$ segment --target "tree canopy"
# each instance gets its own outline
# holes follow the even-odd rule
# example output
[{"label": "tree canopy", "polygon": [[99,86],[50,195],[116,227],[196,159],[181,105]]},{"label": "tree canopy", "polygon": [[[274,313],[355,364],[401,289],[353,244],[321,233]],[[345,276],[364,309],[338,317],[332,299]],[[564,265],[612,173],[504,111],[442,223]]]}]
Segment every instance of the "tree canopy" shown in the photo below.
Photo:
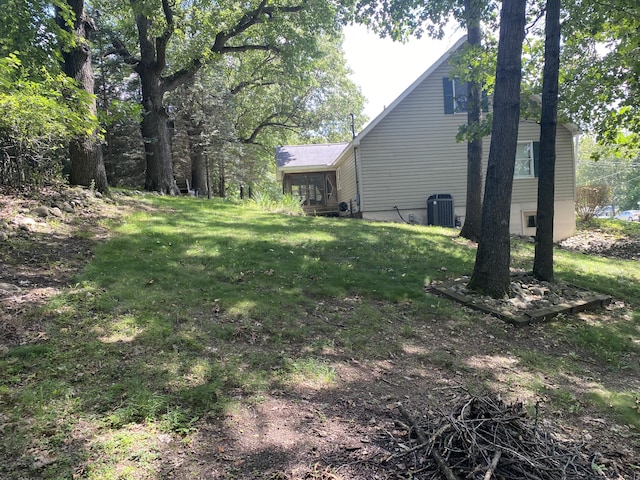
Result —
[{"label": "tree canopy", "polygon": [[[117,168],[114,163],[146,158],[146,184],[149,189],[175,193],[171,132],[180,94],[167,103],[167,95],[179,88],[210,93],[188,107],[192,119],[207,113],[206,99],[218,105],[216,120],[203,125],[207,138],[225,138],[223,143],[209,142],[220,146],[220,157],[231,155],[237,164],[257,162],[265,166],[254,171],[271,178],[272,146],[286,142],[345,140],[350,137],[350,114],[355,112],[358,125],[366,120],[361,116],[364,100],[358,89],[349,79],[341,43],[340,27],[350,13],[350,5],[322,0],[275,2],[269,0],[214,3],[204,1],[174,2],[163,0],[134,0],[119,2],[92,0],[87,3],[87,18],[96,22],[97,36],[91,39],[94,52],[94,69],[99,78],[96,87],[104,135],[107,169],[111,176],[116,172],[135,172],[138,168]],[[0,15],[0,55],[4,58],[2,80],[5,93],[25,86],[25,78],[48,88],[60,72],[64,53],[78,47],[79,41],[71,27],[81,14],[73,11],[68,1],[10,0]],[[66,81],[65,85],[47,93],[62,100],[63,105],[79,112],[79,98],[88,106],[92,100],[80,91],[69,93],[75,83]],[[78,132],[73,120],[78,116],[68,113],[60,115],[54,128],[72,127],[64,136],[69,139]],[[95,128],[95,118],[86,114],[86,123],[78,127],[86,133]],[[217,78],[213,86],[197,74],[207,65],[209,75]],[[142,122],[142,142],[133,141],[140,131],[131,124],[136,117]],[[17,83],[8,75],[19,67],[22,83]],[[5,121],[20,116],[17,109],[14,116],[5,115]],[[56,163],[61,164],[61,151],[57,150]],[[120,132],[133,139],[124,143]],[[143,107],[138,118],[136,103]],[[225,151],[221,145],[235,145]],[[135,153],[143,145],[146,152]]]}]

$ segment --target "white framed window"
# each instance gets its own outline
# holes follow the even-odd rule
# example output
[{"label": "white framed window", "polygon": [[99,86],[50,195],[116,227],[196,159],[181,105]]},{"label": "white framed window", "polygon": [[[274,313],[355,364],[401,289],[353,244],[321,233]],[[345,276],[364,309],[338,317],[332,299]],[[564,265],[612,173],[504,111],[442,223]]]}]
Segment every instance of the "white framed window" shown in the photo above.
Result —
[{"label": "white framed window", "polygon": [[519,142],[517,146],[515,162],[514,178],[531,178],[535,176],[534,147],[534,142]]}]

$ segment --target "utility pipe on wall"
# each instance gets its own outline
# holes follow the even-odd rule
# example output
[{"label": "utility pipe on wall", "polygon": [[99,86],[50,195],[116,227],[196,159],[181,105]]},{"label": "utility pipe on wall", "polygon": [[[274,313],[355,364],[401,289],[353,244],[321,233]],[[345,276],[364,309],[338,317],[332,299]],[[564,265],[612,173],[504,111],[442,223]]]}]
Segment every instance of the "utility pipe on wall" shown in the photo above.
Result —
[{"label": "utility pipe on wall", "polygon": [[[356,213],[360,213],[360,203],[359,180],[358,166],[357,153],[357,148],[354,144],[353,148],[354,160],[355,175],[356,189],[356,195],[355,199],[358,212]],[[350,113],[351,121],[352,139],[355,139],[355,117],[354,113]]]}]

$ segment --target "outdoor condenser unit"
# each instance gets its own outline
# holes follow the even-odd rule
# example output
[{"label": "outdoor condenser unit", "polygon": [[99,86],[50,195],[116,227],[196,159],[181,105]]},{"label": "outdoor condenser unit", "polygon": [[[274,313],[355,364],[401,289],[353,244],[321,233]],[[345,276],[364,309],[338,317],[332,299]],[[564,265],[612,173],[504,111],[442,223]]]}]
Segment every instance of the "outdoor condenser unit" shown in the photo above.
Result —
[{"label": "outdoor condenser unit", "polygon": [[449,227],[455,227],[454,202],[452,194],[435,194],[428,197],[427,202],[427,225],[431,225]]}]

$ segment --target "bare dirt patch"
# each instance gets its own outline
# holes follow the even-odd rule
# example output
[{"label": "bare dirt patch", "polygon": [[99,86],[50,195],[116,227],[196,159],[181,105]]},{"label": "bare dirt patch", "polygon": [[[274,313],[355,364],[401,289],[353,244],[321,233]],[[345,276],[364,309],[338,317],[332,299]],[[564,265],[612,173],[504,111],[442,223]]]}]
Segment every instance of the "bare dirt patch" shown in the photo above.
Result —
[{"label": "bare dirt patch", "polygon": [[34,321],[23,322],[24,314],[35,305],[41,304],[64,288],[68,287],[71,280],[92,257],[92,247],[107,236],[107,231],[102,222],[119,214],[112,200],[105,201],[89,190],[57,186],[45,188],[36,193],[21,193],[0,191],[0,303],[2,310],[0,317],[0,351],[12,345],[25,344],[43,338],[45,328]]},{"label": "bare dirt patch", "polygon": [[[488,392],[510,402],[522,401],[532,415],[538,405],[538,422],[557,437],[580,448],[604,473],[593,470],[593,478],[636,479],[639,473],[640,439],[637,431],[586,402],[584,392],[594,388],[623,386],[640,392],[640,379],[624,370],[608,367],[569,345],[542,324],[519,329],[489,315],[478,314],[461,308],[456,318],[423,319],[405,306],[397,305],[397,312],[407,328],[397,328],[397,339],[378,339],[381,353],[377,358],[353,359],[338,347],[326,353],[326,360],[336,372],[336,381],[330,385],[309,384],[296,389],[270,391],[258,398],[247,392],[229,392],[240,406],[221,415],[203,416],[194,432],[185,437],[157,433],[157,479],[250,479],[289,480],[422,479],[445,478],[426,450],[400,455],[415,442],[411,429],[402,424],[398,401],[423,425],[449,416],[454,406],[471,391]],[[66,192],[44,191],[37,197],[0,194],[0,220],[6,236],[0,243],[0,349],[40,341],[47,330],[47,325],[26,315],[33,305],[70,286],[71,279],[92,257],[92,247],[108,234],[101,222],[107,217],[114,218],[127,206],[127,198],[114,203],[71,190]],[[536,358],[570,360],[580,366],[569,375],[548,376],[521,362],[515,352],[530,351],[534,362]],[[77,195],[89,198],[60,217],[43,217],[24,227],[11,221],[18,216],[31,217],[35,208],[75,199]],[[616,301],[601,311],[576,314],[572,322],[588,322],[596,316],[618,318],[629,314],[629,307]],[[384,342],[402,343],[401,352],[384,352]],[[334,300],[336,309],[349,308],[354,299]],[[79,465],[76,478],[83,478],[85,470]],[[29,478],[42,478],[32,467]],[[255,349],[253,342],[238,348]],[[487,470],[477,472],[481,479]]]},{"label": "bare dirt patch", "polygon": [[576,235],[565,240],[560,243],[561,247],[566,249],[579,251],[586,254],[629,260],[640,260],[640,236],[632,236],[616,235],[602,231],[601,229],[594,228],[594,229],[579,231]]}]

